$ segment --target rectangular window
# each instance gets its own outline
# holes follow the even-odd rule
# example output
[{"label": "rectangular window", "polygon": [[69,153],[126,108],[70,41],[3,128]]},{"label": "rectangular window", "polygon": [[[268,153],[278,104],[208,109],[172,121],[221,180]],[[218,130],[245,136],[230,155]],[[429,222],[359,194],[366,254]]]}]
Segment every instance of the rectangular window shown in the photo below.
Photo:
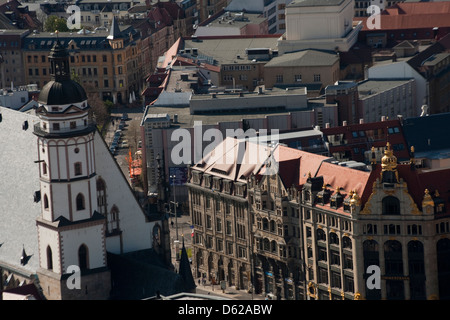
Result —
[{"label": "rectangular window", "polygon": [[83,175],[82,174],[82,166],[80,162],[78,162],[74,164],[74,168],[75,176]]},{"label": "rectangular window", "polygon": [[222,220],[219,218],[217,218],[216,221],[216,231],[218,232],[222,232]]},{"label": "rectangular window", "polygon": [[226,233],[227,235],[231,235],[232,233],[232,225],[231,221],[226,221]]},{"label": "rectangular window", "polygon": [[283,83],[283,75],[276,75],[276,83]]},{"label": "rectangular window", "polygon": [[320,82],[321,81],[321,77],[320,74],[314,74],[314,82]]}]

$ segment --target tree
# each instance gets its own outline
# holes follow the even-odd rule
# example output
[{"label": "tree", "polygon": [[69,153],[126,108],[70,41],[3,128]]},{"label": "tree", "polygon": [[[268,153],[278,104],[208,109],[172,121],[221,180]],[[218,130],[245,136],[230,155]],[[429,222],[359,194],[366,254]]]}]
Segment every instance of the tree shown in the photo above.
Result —
[{"label": "tree", "polygon": [[66,21],[64,18],[60,18],[54,15],[50,15],[45,21],[44,26],[44,31],[49,32],[55,32],[56,30],[60,32],[65,32],[69,31],[68,27],[67,26]]}]

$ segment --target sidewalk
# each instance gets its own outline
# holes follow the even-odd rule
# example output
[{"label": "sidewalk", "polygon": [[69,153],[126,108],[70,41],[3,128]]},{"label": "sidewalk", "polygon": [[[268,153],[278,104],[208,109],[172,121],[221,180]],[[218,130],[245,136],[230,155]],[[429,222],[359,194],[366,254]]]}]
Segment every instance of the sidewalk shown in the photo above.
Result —
[{"label": "sidewalk", "polygon": [[[213,285],[207,281],[207,283],[203,285],[200,278],[196,278],[195,281],[197,286],[195,291],[198,293],[205,294],[209,294],[223,297],[234,300],[265,300],[264,296],[260,294],[256,294],[248,293],[247,290],[236,290],[234,286],[228,287],[224,290],[221,289],[220,285]],[[200,285],[199,281],[200,279]]]}]

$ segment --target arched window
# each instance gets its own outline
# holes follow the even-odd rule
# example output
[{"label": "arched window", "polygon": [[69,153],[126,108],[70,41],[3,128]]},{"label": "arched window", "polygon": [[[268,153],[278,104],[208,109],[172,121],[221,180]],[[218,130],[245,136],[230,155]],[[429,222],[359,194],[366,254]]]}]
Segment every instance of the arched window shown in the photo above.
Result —
[{"label": "arched window", "polygon": [[326,241],[326,236],[325,232],[321,229],[317,229],[316,233],[317,237],[317,240],[322,241]]},{"label": "arched window", "polygon": [[[400,242],[396,240],[387,240],[384,245],[385,267],[385,274],[389,276],[403,276],[404,272],[403,269],[402,246]],[[386,287],[387,299],[396,300],[402,300],[405,298],[404,293],[404,285],[403,280],[386,280]]]},{"label": "arched window", "polygon": [[270,223],[270,232],[275,232],[276,230],[275,226],[275,224],[276,226],[275,221],[271,220]]},{"label": "arched window", "polygon": [[48,197],[45,193],[44,196],[43,201],[44,205],[44,209],[47,210],[49,209],[49,202]]},{"label": "arched window", "polygon": [[388,196],[383,198],[382,203],[382,210],[383,208],[382,214],[385,215],[399,215],[400,213],[400,202],[397,197],[392,196]]},{"label": "arched window", "polygon": [[339,239],[338,235],[334,232],[330,232],[330,244],[340,245],[339,244]]},{"label": "arched window", "polygon": [[410,241],[408,244],[408,261],[410,281],[409,280],[410,288],[410,296],[412,300],[425,300],[426,298],[425,286],[424,253],[424,249],[423,244],[419,241]]},{"label": "arched window", "polygon": [[[375,266],[379,266],[379,247],[378,243],[374,240],[365,240],[363,243],[364,270],[367,270],[368,267],[373,265]],[[381,299],[381,290],[375,289],[370,290],[366,290],[366,300],[377,300]]]},{"label": "arched window", "polygon": [[342,238],[343,248],[346,249],[352,249],[352,241],[349,237],[345,236]]},{"label": "arched window", "polygon": [[264,237],[263,244],[264,251],[270,251],[270,243],[269,239],[265,238]]},{"label": "arched window", "polygon": [[47,246],[46,252],[47,258],[47,269],[52,270],[53,270],[53,266],[52,251],[50,247],[51,246]]},{"label": "arched window", "polygon": [[275,240],[272,240],[271,243],[270,250],[272,253],[276,253],[277,251],[277,244]]},{"label": "arched window", "polygon": [[116,205],[113,205],[109,214],[107,218],[108,231],[111,232],[118,231],[119,229],[119,210]]},{"label": "arched window", "polygon": [[85,200],[83,194],[79,193],[76,198],[76,209],[77,211],[84,210],[85,208]]},{"label": "arched window", "polygon": [[106,215],[107,211],[106,192],[106,186],[105,181],[101,178],[99,178],[96,183],[97,189],[97,200],[99,213]]},{"label": "arched window", "polygon": [[80,270],[84,270],[88,269],[88,250],[87,246],[83,244],[83,245],[80,246],[78,252],[78,257]]},{"label": "arched window", "polygon": [[269,230],[268,221],[268,219],[264,218],[263,219],[263,230]]}]

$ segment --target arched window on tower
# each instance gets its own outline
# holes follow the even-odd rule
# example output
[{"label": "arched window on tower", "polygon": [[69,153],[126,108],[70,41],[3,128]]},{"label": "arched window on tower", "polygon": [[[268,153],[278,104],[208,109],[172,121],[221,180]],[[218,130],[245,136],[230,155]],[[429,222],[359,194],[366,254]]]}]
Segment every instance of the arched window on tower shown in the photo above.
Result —
[{"label": "arched window on tower", "polygon": [[76,198],[76,209],[77,211],[84,210],[85,208],[85,200],[83,194],[79,193]]},{"label": "arched window on tower", "polygon": [[80,270],[84,270],[88,269],[88,249],[86,245],[84,244],[83,244],[79,247],[78,252],[78,257]]},{"label": "arched window on tower", "polygon": [[101,178],[99,178],[96,183],[97,187],[97,200],[99,213],[100,213],[106,216],[107,212],[106,192],[106,185],[105,181]]},{"label": "arched window on tower", "polygon": [[382,214],[385,215],[399,215],[400,213],[400,203],[399,199],[393,196],[388,196],[383,198],[382,203],[382,210],[383,208]]},{"label": "arched window on tower", "polygon": [[44,205],[44,209],[47,210],[49,209],[49,202],[48,197],[45,193],[44,196],[43,201]]},{"label": "arched window on tower", "polygon": [[113,205],[109,214],[107,218],[108,232],[113,233],[111,232],[119,231],[119,210],[116,205]]},{"label": "arched window on tower", "polygon": [[53,266],[52,251],[50,247],[51,246],[47,246],[46,252],[47,258],[47,269],[52,270],[53,270]]}]

